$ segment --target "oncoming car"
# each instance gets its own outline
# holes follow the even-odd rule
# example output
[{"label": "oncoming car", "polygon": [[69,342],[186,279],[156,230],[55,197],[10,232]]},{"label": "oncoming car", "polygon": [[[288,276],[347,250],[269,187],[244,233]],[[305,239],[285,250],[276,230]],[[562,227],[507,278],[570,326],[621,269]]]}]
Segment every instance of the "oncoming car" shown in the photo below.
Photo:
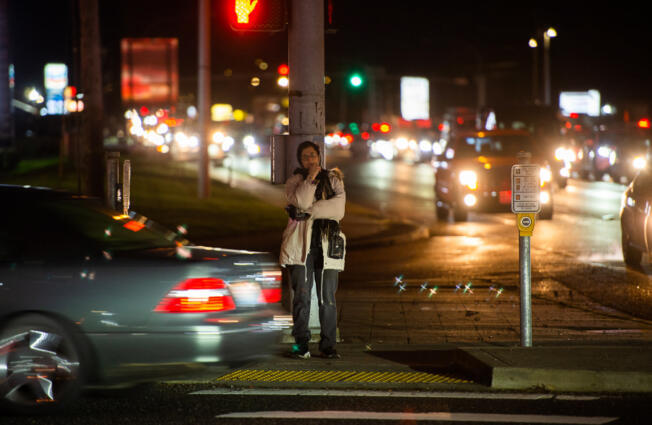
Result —
[{"label": "oncoming car", "polygon": [[268,354],[277,341],[287,318],[281,306],[281,272],[275,258],[266,253],[193,246],[176,234],[137,214],[123,215],[104,208],[96,200],[47,189],[0,185],[0,196],[3,200],[0,219],[0,402],[15,410],[30,412],[57,407],[74,398],[84,386],[110,386],[175,375],[208,364],[239,362]]},{"label": "oncoming car", "polygon": [[542,153],[528,132],[522,131],[507,131],[497,130],[493,131],[458,133],[449,143],[444,153],[437,157],[435,181],[436,211],[438,219],[446,220],[452,210],[455,221],[466,221],[469,211],[510,210],[511,203],[511,167],[518,162],[517,155],[521,150],[532,154],[531,163],[540,165],[541,192],[540,197],[541,210],[538,216],[543,219],[551,219],[553,214],[552,173]]},{"label": "oncoming car", "polygon": [[620,213],[621,223],[622,249],[625,263],[631,266],[640,266],[641,261],[644,253],[652,254],[652,172],[649,168],[640,172],[629,185],[623,195],[623,200]]}]

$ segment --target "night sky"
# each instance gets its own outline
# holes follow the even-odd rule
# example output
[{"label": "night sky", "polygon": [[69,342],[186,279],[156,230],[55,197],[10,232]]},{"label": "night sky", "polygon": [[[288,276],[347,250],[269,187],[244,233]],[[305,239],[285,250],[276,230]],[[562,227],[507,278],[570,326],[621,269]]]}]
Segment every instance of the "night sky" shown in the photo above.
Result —
[{"label": "night sky", "polygon": [[[326,72],[334,74],[365,65],[384,67],[390,75],[424,75],[441,78],[472,77],[481,69],[489,76],[491,102],[510,95],[526,101],[531,91],[532,53],[526,42],[540,30],[553,25],[560,35],[552,41],[551,51],[553,103],[558,90],[584,90],[595,88],[602,92],[603,102],[652,103],[652,39],[649,28],[650,6],[603,6],[598,2],[467,2],[334,0],[336,33],[326,35]],[[119,87],[111,87],[111,81],[119,77],[119,41],[121,37],[178,37],[180,44],[181,93],[194,91],[197,59],[197,1],[141,0],[101,0],[101,27],[104,52],[105,82],[113,93],[119,93]],[[42,66],[49,61],[71,62],[74,21],[70,17],[72,0],[45,2],[33,0],[11,0],[10,7],[11,56],[16,67],[17,88],[35,84],[42,85]],[[231,30],[219,12],[219,0],[213,0],[212,41],[212,65],[214,74],[221,74],[226,67],[238,72],[255,72],[254,59],[262,58],[274,66],[287,61],[287,33],[237,33]]]}]

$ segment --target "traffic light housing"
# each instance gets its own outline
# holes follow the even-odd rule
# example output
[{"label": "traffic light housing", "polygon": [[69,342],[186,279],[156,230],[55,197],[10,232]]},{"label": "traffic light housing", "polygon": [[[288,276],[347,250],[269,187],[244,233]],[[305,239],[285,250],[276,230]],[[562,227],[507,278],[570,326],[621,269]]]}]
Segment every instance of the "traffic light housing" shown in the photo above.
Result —
[{"label": "traffic light housing", "polygon": [[246,31],[273,32],[285,30],[287,22],[286,5],[286,0],[227,0],[228,10],[228,18],[231,28],[237,31]]}]

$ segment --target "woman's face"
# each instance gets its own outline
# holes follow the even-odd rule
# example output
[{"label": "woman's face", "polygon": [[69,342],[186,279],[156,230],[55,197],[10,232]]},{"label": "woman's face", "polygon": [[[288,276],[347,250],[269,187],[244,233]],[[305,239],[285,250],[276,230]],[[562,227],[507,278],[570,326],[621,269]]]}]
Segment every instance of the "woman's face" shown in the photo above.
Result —
[{"label": "woman's face", "polygon": [[315,166],[319,166],[319,157],[318,153],[314,148],[309,146],[305,148],[301,151],[301,164],[303,168],[309,169]]}]

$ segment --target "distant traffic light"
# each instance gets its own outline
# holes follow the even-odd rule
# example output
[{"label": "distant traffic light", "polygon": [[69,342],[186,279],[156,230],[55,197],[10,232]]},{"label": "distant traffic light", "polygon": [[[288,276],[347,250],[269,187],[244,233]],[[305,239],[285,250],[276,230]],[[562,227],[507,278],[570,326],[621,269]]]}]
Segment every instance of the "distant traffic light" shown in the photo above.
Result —
[{"label": "distant traffic light", "polygon": [[277,80],[277,85],[281,87],[285,88],[289,87],[289,68],[287,64],[282,64],[278,66],[277,71],[278,75]]},{"label": "distant traffic light", "polygon": [[271,32],[281,31],[285,30],[287,21],[286,14],[286,0],[228,0],[226,3],[228,7],[228,17],[231,28],[237,31],[248,31]]},{"label": "distant traffic light", "polygon": [[285,76],[289,75],[289,68],[287,64],[282,64],[278,66],[277,71],[279,75],[285,75]]},{"label": "distant traffic light", "polygon": [[349,78],[349,83],[352,87],[357,88],[358,88],[363,85],[364,81],[362,75],[359,73],[353,73]]}]

